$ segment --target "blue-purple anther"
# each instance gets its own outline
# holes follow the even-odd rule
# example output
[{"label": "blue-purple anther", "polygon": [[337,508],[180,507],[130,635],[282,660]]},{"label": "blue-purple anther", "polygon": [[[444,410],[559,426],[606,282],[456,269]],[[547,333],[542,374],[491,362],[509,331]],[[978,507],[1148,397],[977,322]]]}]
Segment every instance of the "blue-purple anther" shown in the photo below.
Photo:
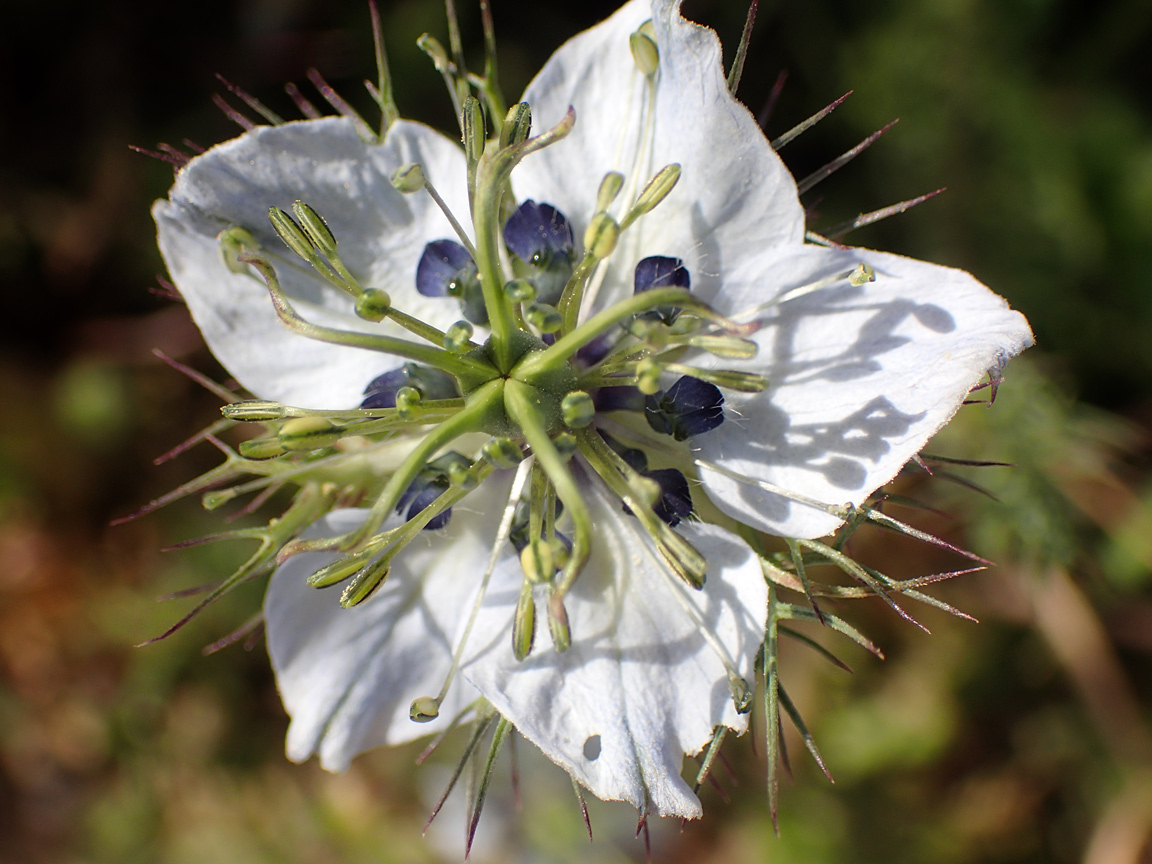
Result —
[{"label": "blue-purple anther", "polygon": [[570,223],[562,213],[549,204],[526,199],[505,223],[503,234],[505,245],[520,261],[521,266],[516,268],[519,275],[531,282],[537,288],[537,302],[552,305],[557,303],[572,273],[575,254],[575,241]]},{"label": "blue-purple anther", "polygon": [[653,507],[653,513],[671,527],[676,527],[683,519],[688,517],[692,510],[692,501],[688,482],[684,474],[677,469],[667,468],[644,472],[644,476],[658,483],[661,489],[661,498]]},{"label": "blue-purple anther", "polygon": [[[410,520],[414,518],[450,487],[450,482],[442,475],[425,476],[421,474],[400,497],[396,509],[399,514],[407,507],[406,519]],[[437,530],[446,526],[451,519],[451,508],[447,508],[430,520],[422,530]]]},{"label": "blue-purple anther", "polygon": [[[633,470],[642,476],[656,482],[661,489],[661,497],[652,507],[654,514],[671,527],[675,527],[692,512],[693,507],[688,481],[684,474],[678,470],[673,468],[648,470],[648,462],[646,454],[641,450],[627,447],[611,437],[601,433],[606,444]],[[632,510],[625,504],[623,508],[625,513],[632,514]]]},{"label": "blue-purple anther", "polygon": [[[449,451],[426,465],[400,497],[395,508],[397,513],[406,512],[405,518],[410,521],[452,486],[448,473],[454,464],[465,468],[471,464],[468,459],[455,451]],[[422,530],[437,530],[446,526],[451,519],[451,508],[447,508],[430,520]]]},{"label": "blue-purple anther", "polygon": [[432,297],[452,297],[459,301],[463,316],[473,324],[487,325],[488,316],[478,275],[478,267],[465,247],[451,239],[440,239],[427,244],[418,264],[416,274],[416,288],[421,295]]},{"label": "blue-purple anther", "polygon": [[[681,259],[663,256],[651,256],[641,260],[636,266],[634,276],[634,290],[636,294],[658,288],[677,287],[689,290],[691,283],[689,271],[685,268]],[[635,316],[640,320],[660,321],[667,326],[674,322],[682,310],[678,307],[667,306],[645,312]]]},{"label": "blue-purple anther", "polygon": [[704,433],[721,425],[724,421],[723,396],[719,388],[712,384],[690,376],[682,376],[668,390],[646,397],[645,414],[650,426],[658,432],[671,435],[679,441]]},{"label": "blue-purple anther", "polygon": [[724,421],[724,398],[719,388],[712,384],[690,376],[682,376],[668,390],[647,396],[634,386],[612,386],[599,388],[593,396],[597,412],[626,411],[643,412],[651,428],[660,433],[671,435],[679,442],[721,426]]}]

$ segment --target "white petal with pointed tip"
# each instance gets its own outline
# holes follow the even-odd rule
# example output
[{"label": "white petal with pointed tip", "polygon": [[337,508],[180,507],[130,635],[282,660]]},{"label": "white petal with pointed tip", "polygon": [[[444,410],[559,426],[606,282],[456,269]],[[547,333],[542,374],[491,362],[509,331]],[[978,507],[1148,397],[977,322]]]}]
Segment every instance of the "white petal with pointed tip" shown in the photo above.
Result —
[{"label": "white petal with pointed tip", "polygon": [[474,640],[476,655],[463,673],[520,732],[600,799],[627,801],[647,813],[699,817],[700,803],[680,774],[683,756],[703,749],[720,723],[742,731],[746,719],[734,711],[724,664],[702,635],[699,620],[710,630],[739,673],[751,682],[753,657],[763,636],[767,594],[759,563],[743,543],[715,526],[683,522],[678,529],[709,561],[707,583],[701,592],[692,591],[672,576],[635,518],[622,514],[619,503],[597,488],[589,488],[587,499],[597,531],[590,561],[566,601],[572,632],[572,646],[558,654],[549,642],[542,603],[537,613],[541,624],[533,653],[521,663],[514,659],[509,635],[522,576],[515,560],[500,570],[482,610],[477,628],[495,635],[490,643]]},{"label": "white petal with pointed tip", "polygon": [[[529,86],[523,97],[532,107],[535,132],[557,124],[571,104],[576,110],[576,126],[566,139],[526,158],[512,175],[517,198],[531,198],[553,204],[571,220],[579,238],[594,212],[598,187],[608,170],[623,172],[627,183],[615,210],[628,206],[654,173],[673,162],[683,166],[679,184],[656,210],[622,234],[597,304],[601,307],[632,294],[634,267],[642,257],[657,255],[681,257],[691,271],[694,288],[718,287],[728,266],[770,245],[803,240],[804,219],[792,177],[771,148],[750,112],[728,93],[717,34],[680,16],[678,0],[632,0],[607,20],[563,44]],[[646,19],[652,19],[661,53],[654,104],[630,51],[629,37]]]},{"label": "white petal with pointed tip", "polygon": [[[291,718],[287,744],[288,758],[301,762],[318,753],[325,769],[343,771],[356,754],[380,745],[402,743],[439,730],[479,694],[464,681],[455,682],[437,720],[416,724],[409,717],[410,704],[418,697],[435,696],[448,671],[457,630],[468,615],[490,553],[508,490],[507,483],[497,478],[484,485],[484,513],[476,512],[478,499],[466,499],[455,507],[447,528],[423,533],[399,554],[385,583],[364,603],[349,610],[339,606],[340,586],[319,590],[306,585],[307,577],[333,559],[331,554],[311,553],[294,557],[277,569],[267,589],[265,612],[269,651],[283,702]],[[337,510],[319,522],[317,536],[335,536],[352,530],[364,522],[365,509]],[[493,636],[480,621],[473,637],[487,643]]]},{"label": "white petal with pointed tip", "polygon": [[[710,361],[712,365],[750,369],[768,376],[768,389],[755,395],[726,392],[726,423],[692,441],[698,456],[742,477],[765,482],[829,505],[860,504],[869,494],[892,478],[955,413],[973,386],[988,372],[1033,343],[1026,319],[966,272],[892,255],[864,250],[835,250],[812,246],[792,246],[770,250],[730,272],[723,291],[703,298],[739,321],[759,320],[758,356],[742,364]],[[771,533],[799,538],[827,535],[840,524],[839,518],[719,472],[703,469],[701,475],[710,498],[727,514]],[[844,277],[862,261],[874,268],[877,280],[855,287]],[[797,290],[831,279],[833,283],[809,291]]]},{"label": "white petal with pointed tip", "polygon": [[403,362],[384,354],[311,340],[292,333],[277,319],[265,284],[258,276],[231,273],[221,260],[217,235],[233,225],[250,230],[274,264],[283,287],[302,317],[322,325],[416,339],[389,322],[374,325],[355,317],[352,298],[324,281],[282,243],[269,224],[268,209],[276,206],[288,211],[297,199],[309,204],[327,221],[337,240],[342,260],[364,285],[388,291],[396,308],[443,329],[461,316],[458,305],[449,299],[422,297],[415,289],[415,268],[428,241],[454,236],[450,224],[425,192],[403,195],[391,186],[389,175],[406,162],[420,162],[457,216],[468,214],[465,161],[459,146],[425,126],[403,121],[393,124],[383,145],[361,141],[351,123],[341,117],[256,128],[197,157],[179,172],[169,198],[154,205],[160,249],[171,276],[215,356],[253,395],[302,407],[337,409],[358,406],[368,381]]}]

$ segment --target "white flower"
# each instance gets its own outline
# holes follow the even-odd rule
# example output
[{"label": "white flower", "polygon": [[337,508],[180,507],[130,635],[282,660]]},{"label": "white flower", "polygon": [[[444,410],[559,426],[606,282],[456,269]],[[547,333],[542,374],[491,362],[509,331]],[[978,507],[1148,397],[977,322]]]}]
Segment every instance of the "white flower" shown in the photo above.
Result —
[{"label": "white flower", "polygon": [[[398,120],[380,143],[363,140],[349,121],[333,118],[257,128],[192,160],[155,211],[162,254],[210,348],[241,384],[262,400],[338,413],[306,428],[273,406],[262,419],[281,424],[266,456],[287,452],[294,483],[314,482],[323,503],[297,526],[312,538],[272,576],[265,607],[269,647],[291,723],[287,753],[298,761],[318,753],[324,766],[339,771],[365,748],[405,741],[436,729],[480,697],[593,793],[661,815],[697,816],[700,804],[680,773],[682,757],[706,746],[717,726],[745,729],[736,707],[764,634],[768,590],[759,560],[734,525],[801,540],[826,535],[896,473],[955,412],[973,386],[1032,341],[1025,319],[966,273],[882,253],[809,245],[795,184],[746,109],[728,94],[716,34],[681,18],[678,0],[632,0],[608,20],[562,46],[524,93],[537,129],[556,129],[546,146],[518,153],[510,185],[525,225],[493,233],[503,180],[485,180],[496,146],[479,162],[474,224],[460,238],[430,195],[398,193],[390,180],[401,167],[418,163],[454,215],[469,214],[469,163],[457,143],[419,124]],[[356,314],[350,294],[366,286],[387,290],[393,308],[444,331],[463,314],[490,324],[488,353],[447,353],[403,357],[457,376],[468,399],[451,400],[412,370],[368,387],[403,362],[346,337],[306,338],[278,321],[262,275],[220,255],[220,234],[236,225],[250,233],[239,243],[264,261],[300,318],[341,332],[412,338],[393,318],[375,324]],[[344,294],[284,251],[265,215],[300,199],[324,217],[354,282]],[[404,536],[405,548],[362,582],[377,592],[348,610],[304,580],[321,568],[368,548],[346,575],[382,551],[405,523],[395,505],[437,520],[440,493],[456,495],[447,525]],[[488,274],[523,276],[566,319],[551,353],[534,337],[529,353],[517,353],[503,328],[536,332],[513,315],[501,323]],[[445,275],[458,270],[455,241],[474,243],[479,275],[467,297],[427,296],[434,276],[417,274],[432,248]],[[618,341],[616,367],[559,348],[577,323],[632,302],[631,310],[590,333]],[[561,652],[541,638],[525,659],[516,659],[511,638],[537,607],[564,643],[563,612],[571,625],[571,646]],[[491,434],[531,455],[543,472],[499,470],[479,455]],[[679,166],[679,181],[649,214],[626,217],[647,182],[668,166]],[[450,677],[456,651],[461,667],[430,726],[411,722],[408,707]],[[485,398],[508,416],[469,423],[423,452],[419,448]],[[366,389],[382,394],[371,435],[351,437]],[[555,269],[566,224],[605,260],[581,259],[577,241]],[[563,556],[571,544],[573,564],[533,571],[533,553]],[[529,241],[544,243],[545,260],[535,270],[515,254]],[[534,540],[515,504],[531,500],[544,538]],[[430,470],[429,459],[449,448],[461,454],[455,467]],[[565,285],[584,260],[591,266],[571,304]],[[578,386],[592,393],[600,410],[591,421],[591,401],[560,402]],[[688,501],[665,469],[700,481]],[[373,509],[333,509],[350,491],[365,498]],[[525,565],[507,535],[515,518],[528,553]],[[677,302],[638,307],[650,286]],[[549,483],[567,512],[551,527]],[[615,199],[603,190],[609,171],[623,176]],[[608,398],[606,379],[640,387]],[[566,468],[562,443],[580,449]],[[410,396],[415,414],[395,414]]]}]

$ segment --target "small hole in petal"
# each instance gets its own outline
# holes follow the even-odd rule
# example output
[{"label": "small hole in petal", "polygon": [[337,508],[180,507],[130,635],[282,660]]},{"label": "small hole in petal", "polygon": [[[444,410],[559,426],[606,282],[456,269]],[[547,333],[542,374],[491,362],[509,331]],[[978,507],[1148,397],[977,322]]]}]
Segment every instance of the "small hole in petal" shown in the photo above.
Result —
[{"label": "small hole in petal", "polygon": [[601,752],[601,735],[592,735],[585,740],[583,747],[583,755],[589,761],[595,761],[599,756]]}]

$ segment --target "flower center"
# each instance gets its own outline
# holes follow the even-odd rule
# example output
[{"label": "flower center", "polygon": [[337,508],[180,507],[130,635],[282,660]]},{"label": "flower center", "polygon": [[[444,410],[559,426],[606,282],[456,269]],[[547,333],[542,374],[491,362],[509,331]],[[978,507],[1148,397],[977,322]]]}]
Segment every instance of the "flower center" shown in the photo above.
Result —
[{"label": "flower center", "polygon": [[[587,289],[600,286],[620,238],[667,196],[679,177],[679,166],[666,166],[641,189],[615,172],[605,176],[579,245],[569,217],[551,203],[528,200],[510,208],[509,174],[518,161],[569,133],[574,117],[532,139],[528,105],[514,106],[497,139],[466,143],[473,231],[464,231],[420,166],[402,166],[392,180],[403,193],[426,192],[444,211],[458,236],[429,240],[415,269],[416,292],[455,304],[463,318],[444,332],[403,312],[379,289],[363,286],[341,260],[338,243],[321,216],[305,203],[270,215],[283,241],[332,286],[350,295],[361,319],[397,323],[420,341],[322,328],[301,319],[282,291],[269,259],[250,249],[250,234],[234,230],[221,240],[236,266],[252,265],[265,278],[281,321],[303,335],[390,354],[402,362],[369,381],[359,408],[316,413],[267,403],[230,406],[234,414],[270,423],[275,434],[246,444],[248,457],[268,459],[311,453],[304,469],[324,483],[346,482],[339,468],[351,454],[402,453],[399,462],[354,486],[354,494],[371,502],[362,526],[338,538],[292,542],[283,554],[314,550],[334,551],[340,557],[311,580],[317,587],[347,582],[340,602],[348,607],[364,601],[386,578],[391,560],[420,533],[448,526],[453,507],[494,472],[522,464],[531,472],[507,534],[501,539],[518,553],[526,582],[512,634],[517,656],[524,657],[534,645],[536,594],[545,605],[553,641],[561,651],[570,643],[564,600],[589,557],[593,531],[586,499],[595,483],[619,499],[622,513],[639,521],[672,571],[694,588],[703,586],[707,561],[674,529],[693,514],[693,464],[687,447],[678,444],[724,423],[724,389],[759,390],[766,384],[759,376],[692,365],[701,354],[748,358],[756,345],[744,338],[749,330],[718,315],[691,293],[691,275],[681,258],[653,254],[635,260],[631,295],[598,311]],[[475,132],[476,104],[465,104],[466,129]],[[618,219],[609,213],[624,187],[628,192]],[[489,331],[481,343],[472,340],[477,326]]]}]

